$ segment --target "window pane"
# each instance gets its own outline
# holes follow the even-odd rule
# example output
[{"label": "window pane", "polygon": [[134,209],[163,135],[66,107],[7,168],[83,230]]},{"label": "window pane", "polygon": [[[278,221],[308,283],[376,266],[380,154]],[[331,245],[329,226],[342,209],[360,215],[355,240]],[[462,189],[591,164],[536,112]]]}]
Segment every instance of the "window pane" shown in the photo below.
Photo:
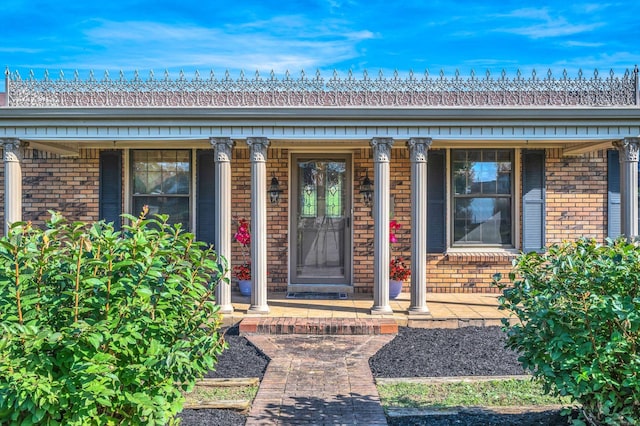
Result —
[{"label": "window pane", "polygon": [[188,197],[164,197],[142,196],[137,196],[133,198],[133,207],[136,215],[142,211],[143,206],[147,205],[149,208],[149,214],[169,214],[169,223],[173,224],[178,223],[182,223],[187,230],[190,222],[189,218],[190,206]]},{"label": "window pane", "polygon": [[317,217],[317,180],[318,172],[315,162],[299,162],[298,166],[300,169],[298,174],[299,178],[300,192],[300,215],[304,217]]},{"label": "window pane", "polygon": [[169,173],[165,174],[162,184],[163,193],[168,194],[189,194],[189,185],[190,177],[188,173],[182,172],[177,173]]},{"label": "window pane", "polygon": [[326,175],[327,179],[325,187],[325,202],[326,216],[331,217],[343,217],[344,193],[343,189],[344,185],[343,182],[344,174],[346,170],[346,166],[344,162],[335,162],[331,161],[326,163]]},{"label": "window pane", "polygon": [[456,151],[452,151],[451,155],[454,162],[462,162],[466,163],[467,161],[467,151],[463,150],[454,150]]},{"label": "window pane", "polygon": [[511,151],[509,150],[498,150],[497,153],[497,161],[500,162],[511,162]]},{"label": "window pane", "polygon": [[466,163],[454,162],[453,164],[454,194],[466,194],[470,192],[467,182],[467,176]]},{"label": "window pane", "polygon": [[301,207],[301,216],[308,217],[315,217],[317,210],[317,192],[314,187],[308,186],[310,187],[304,187],[302,192]]},{"label": "window pane", "polygon": [[481,155],[482,151],[478,150],[468,150],[467,153],[467,162],[471,162],[470,163],[474,162],[481,161]]},{"label": "window pane", "polygon": [[511,162],[502,162],[498,164],[497,189],[497,193],[502,194],[511,194]]},{"label": "window pane", "polygon": [[457,243],[480,244],[511,244],[511,202],[509,198],[458,198],[454,200],[454,241]]}]

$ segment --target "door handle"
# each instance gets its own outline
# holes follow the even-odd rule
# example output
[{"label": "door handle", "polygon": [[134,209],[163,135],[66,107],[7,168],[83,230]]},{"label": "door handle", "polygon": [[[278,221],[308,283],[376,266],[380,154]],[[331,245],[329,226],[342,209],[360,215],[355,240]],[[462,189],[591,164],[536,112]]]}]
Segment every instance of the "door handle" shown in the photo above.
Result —
[{"label": "door handle", "polygon": [[346,217],[346,225],[348,229],[350,226],[350,217],[348,217],[350,216]]}]

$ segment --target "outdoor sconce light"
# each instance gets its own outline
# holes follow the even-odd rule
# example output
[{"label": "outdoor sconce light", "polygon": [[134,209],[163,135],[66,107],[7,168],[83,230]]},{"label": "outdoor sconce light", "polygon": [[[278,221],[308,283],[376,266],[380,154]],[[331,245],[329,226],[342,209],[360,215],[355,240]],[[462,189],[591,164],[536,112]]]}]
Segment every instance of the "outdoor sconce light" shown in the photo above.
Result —
[{"label": "outdoor sconce light", "polygon": [[373,186],[373,182],[369,179],[368,174],[368,170],[365,177],[362,181],[359,192],[362,194],[364,204],[368,207],[372,205]]},{"label": "outdoor sconce light", "polygon": [[268,192],[270,199],[271,204],[275,205],[279,203],[280,194],[283,192],[280,188],[278,179],[276,178],[274,173],[272,178],[271,183],[269,187]]}]

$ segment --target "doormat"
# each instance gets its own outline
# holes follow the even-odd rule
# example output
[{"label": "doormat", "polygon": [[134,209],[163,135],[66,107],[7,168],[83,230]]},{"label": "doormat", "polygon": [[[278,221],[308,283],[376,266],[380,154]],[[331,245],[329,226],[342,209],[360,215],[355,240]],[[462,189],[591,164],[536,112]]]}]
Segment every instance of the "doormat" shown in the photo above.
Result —
[{"label": "doormat", "polygon": [[317,292],[288,292],[286,296],[287,299],[316,299],[339,300],[343,300],[347,299],[347,293],[341,293],[335,292],[331,293]]}]

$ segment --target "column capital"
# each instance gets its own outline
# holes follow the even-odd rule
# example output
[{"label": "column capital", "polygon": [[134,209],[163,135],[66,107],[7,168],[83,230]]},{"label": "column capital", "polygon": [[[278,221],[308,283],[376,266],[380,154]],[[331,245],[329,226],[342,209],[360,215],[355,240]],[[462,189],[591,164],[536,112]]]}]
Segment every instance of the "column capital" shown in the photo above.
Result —
[{"label": "column capital", "polygon": [[267,154],[267,149],[270,143],[267,137],[248,137],[246,141],[250,149],[251,157],[251,162],[266,162]]},{"label": "column capital", "polygon": [[618,150],[621,154],[620,159],[621,162],[626,161],[635,162],[639,162],[640,152],[640,137],[627,137],[622,140],[614,141],[613,144]]},{"label": "column capital", "polygon": [[370,145],[373,149],[373,158],[374,162],[390,162],[390,153],[394,142],[393,138],[387,137],[375,137],[371,139]]},{"label": "column capital", "polygon": [[410,151],[410,158],[411,162],[427,162],[427,151],[429,150],[432,143],[432,138],[415,138],[413,137],[408,140],[407,145]]},{"label": "column capital", "polygon": [[16,138],[6,138],[4,139],[0,139],[0,143],[3,145],[4,162],[19,162],[22,157],[21,148],[27,145]]},{"label": "column capital", "polygon": [[213,148],[215,153],[215,162],[230,162],[232,155],[232,151],[234,143],[229,137],[211,137],[209,141]]}]

